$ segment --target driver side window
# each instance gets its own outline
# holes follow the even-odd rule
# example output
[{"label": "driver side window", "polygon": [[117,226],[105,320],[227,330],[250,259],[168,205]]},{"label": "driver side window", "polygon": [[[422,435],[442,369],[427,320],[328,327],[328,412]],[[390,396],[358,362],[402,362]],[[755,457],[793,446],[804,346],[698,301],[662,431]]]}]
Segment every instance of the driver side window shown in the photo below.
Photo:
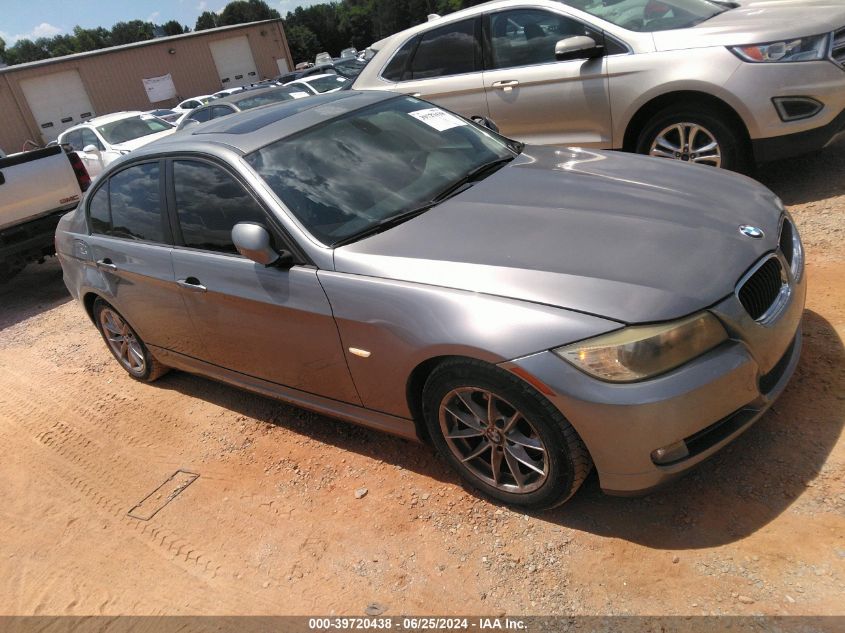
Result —
[{"label": "driver side window", "polygon": [[493,14],[490,20],[492,63],[493,69],[500,69],[556,62],[555,49],[557,42],[568,37],[585,35],[594,39],[598,45],[604,40],[602,34],[580,22],[562,15],[547,11],[532,9],[516,9]]}]

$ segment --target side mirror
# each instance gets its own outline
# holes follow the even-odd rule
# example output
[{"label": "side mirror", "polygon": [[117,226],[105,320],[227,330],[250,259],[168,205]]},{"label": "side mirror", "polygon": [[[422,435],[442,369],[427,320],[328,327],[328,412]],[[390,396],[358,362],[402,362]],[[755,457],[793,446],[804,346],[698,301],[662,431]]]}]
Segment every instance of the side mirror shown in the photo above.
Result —
[{"label": "side mirror", "polygon": [[233,243],[240,254],[249,259],[263,266],[280,265],[290,265],[294,264],[292,255],[286,251],[277,252],[273,247],[270,234],[265,227],[257,224],[243,222],[235,225],[232,230],[232,237]]},{"label": "side mirror", "polygon": [[497,133],[501,132],[500,131],[497,125],[490,118],[483,116],[477,115],[470,118],[475,123],[483,127],[485,127]]},{"label": "side mirror", "polygon": [[84,147],[82,151],[86,153],[88,153],[99,154],[100,152],[99,148],[92,144],[89,144]]},{"label": "side mirror", "polygon": [[594,39],[588,36],[572,36],[558,41],[555,46],[555,58],[559,61],[600,57],[603,53],[603,46],[598,45]]}]

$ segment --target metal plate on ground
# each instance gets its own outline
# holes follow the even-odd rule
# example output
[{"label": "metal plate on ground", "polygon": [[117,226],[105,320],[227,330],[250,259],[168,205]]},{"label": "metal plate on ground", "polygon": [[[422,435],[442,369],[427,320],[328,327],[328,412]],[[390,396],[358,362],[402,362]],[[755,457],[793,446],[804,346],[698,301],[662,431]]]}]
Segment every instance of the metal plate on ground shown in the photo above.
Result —
[{"label": "metal plate on ground", "polygon": [[143,521],[148,521],[182,492],[199,477],[199,474],[183,470],[178,470],[163,483],[129,511],[127,516]]}]

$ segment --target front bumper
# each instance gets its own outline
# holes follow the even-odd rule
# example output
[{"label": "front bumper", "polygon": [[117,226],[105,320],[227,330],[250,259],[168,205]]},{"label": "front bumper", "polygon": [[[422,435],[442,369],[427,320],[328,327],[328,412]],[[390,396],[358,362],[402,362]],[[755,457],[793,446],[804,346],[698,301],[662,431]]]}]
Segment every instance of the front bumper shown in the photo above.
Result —
[{"label": "front bumper", "polygon": [[[727,327],[731,340],[674,371],[644,382],[629,384],[615,384],[599,381],[579,371],[550,352],[542,352],[506,363],[502,366],[522,377],[531,376],[536,387],[543,392],[573,425],[587,446],[597,469],[602,489],[609,493],[626,495],[643,493],[676,477],[712,455],[747,429],[768,409],[782,392],[797,367],[801,349],[801,324],[806,292],[806,275],[795,285],[789,300],[776,322],[763,326],[747,316],[736,297],[732,296],[710,309]],[[652,460],[652,451],[685,440],[689,455],[668,465],[659,465]]]},{"label": "front bumper", "polygon": [[[756,162],[764,162],[785,158],[821,149],[832,141],[845,128],[845,70],[829,60],[807,62],[759,64],[742,63],[724,87],[737,100],[734,105],[747,127]],[[823,104],[823,108],[814,116],[804,119],[784,122],[771,100],[776,97],[810,97]]]},{"label": "front bumper", "polygon": [[756,161],[762,163],[801,155],[821,149],[838,139],[841,135],[845,135],[845,109],[839,115],[826,125],[805,131],[768,138],[752,140],[753,153]]}]

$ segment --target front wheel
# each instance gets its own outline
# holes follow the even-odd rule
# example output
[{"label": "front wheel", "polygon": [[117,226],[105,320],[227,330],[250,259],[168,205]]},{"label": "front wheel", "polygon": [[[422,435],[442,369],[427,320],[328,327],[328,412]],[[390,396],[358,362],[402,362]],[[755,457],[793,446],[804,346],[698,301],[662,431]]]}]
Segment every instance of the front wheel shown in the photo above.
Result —
[{"label": "front wheel", "polygon": [[650,119],[643,128],[638,138],[636,150],[640,153],[662,158],[737,171],[747,171],[749,164],[749,152],[743,135],[736,125],[723,116],[716,115],[696,106],[666,108],[659,112]]},{"label": "front wheel", "polygon": [[589,454],[574,429],[554,406],[529,385],[506,371],[479,361],[456,359],[439,365],[427,380],[423,394],[423,411],[429,434],[438,451],[466,481],[491,497],[511,504],[537,509],[553,507],[566,501],[576,492],[592,468]]}]

